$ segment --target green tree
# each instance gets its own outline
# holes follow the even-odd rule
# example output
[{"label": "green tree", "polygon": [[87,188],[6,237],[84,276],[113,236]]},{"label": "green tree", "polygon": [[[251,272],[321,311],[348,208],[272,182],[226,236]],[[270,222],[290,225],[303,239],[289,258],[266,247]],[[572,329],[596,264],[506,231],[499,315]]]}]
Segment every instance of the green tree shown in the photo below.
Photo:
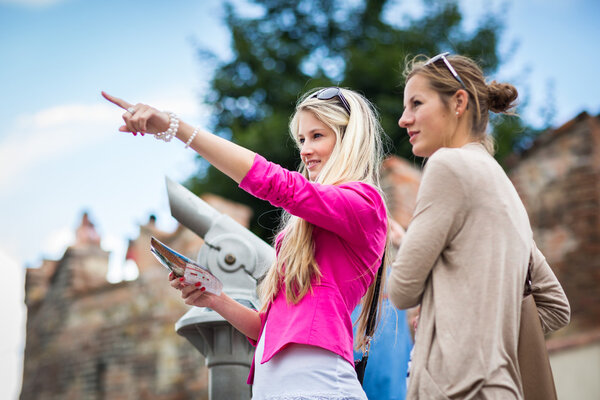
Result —
[{"label": "green tree", "polygon": [[[424,0],[425,13],[419,18],[410,18],[394,10],[398,3],[385,0],[365,0],[357,2],[343,2],[331,0],[253,0],[264,12],[258,17],[241,17],[230,4],[226,6],[226,23],[232,34],[233,60],[217,65],[205,102],[214,109],[212,125],[215,132],[259,153],[268,159],[290,169],[297,169],[299,159],[295,146],[289,137],[287,125],[298,96],[312,87],[337,85],[354,89],[362,93],[376,105],[380,112],[383,127],[390,139],[389,152],[408,158],[413,158],[405,130],[398,128],[397,121],[402,112],[403,96],[402,65],[407,58],[420,54],[433,55],[446,50],[470,56],[479,61],[487,74],[494,72],[501,62],[497,48],[502,26],[499,17],[493,14],[481,21],[478,27],[468,33],[461,25],[462,15],[456,1],[435,2]],[[268,204],[241,191],[218,171],[201,161],[200,172],[188,180],[187,186],[196,193],[210,192],[250,205],[255,212],[251,230],[265,238],[270,238],[279,214]],[[521,122],[513,118],[494,119],[493,124],[501,134],[499,155],[504,157],[515,144],[514,132],[519,131]]]}]

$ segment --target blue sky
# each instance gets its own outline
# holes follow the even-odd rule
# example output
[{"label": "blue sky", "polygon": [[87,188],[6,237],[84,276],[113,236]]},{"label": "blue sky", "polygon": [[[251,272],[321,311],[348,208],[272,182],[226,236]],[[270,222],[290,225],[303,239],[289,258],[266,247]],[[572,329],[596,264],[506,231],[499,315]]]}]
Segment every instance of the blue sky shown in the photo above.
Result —
[{"label": "blue sky", "polygon": [[[150,213],[157,214],[159,227],[170,230],[176,222],[170,217],[164,182],[165,175],[181,182],[196,170],[193,152],[180,142],[162,143],[150,137],[139,138],[117,132],[121,112],[101,98],[100,91],[104,90],[133,102],[140,101],[177,112],[181,118],[194,124],[204,124],[209,113],[199,100],[210,79],[210,71],[196,55],[197,44],[212,49],[223,57],[230,57],[228,34],[221,22],[222,10],[220,0],[180,0],[166,1],[0,0],[0,88],[0,258],[0,266],[8,278],[1,281],[0,315],[5,325],[0,338],[0,398],[17,398],[20,386],[25,310],[23,303],[24,266],[38,266],[42,258],[59,258],[70,243],[83,211],[88,210],[103,240],[103,248],[112,251],[110,280],[135,277],[135,272],[121,267],[127,239],[136,237],[139,224],[145,223]],[[594,19],[600,14],[600,3],[592,0],[524,0],[492,5],[487,1],[465,0],[460,3],[466,16],[465,26],[472,26],[489,9],[498,10],[507,20],[501,48],[506,52],[517,42],[517,51],[495,78],[514,81],[529,103],[524,118],[534,125],[542,123],[538,113],[551,93],[555,103],[554,126],[560,125],[585,110],[593,114],[600,114],[600,83],[596,71],[600,56],[596,50],[600,29]],[[402,10],[417,15],[420,10],[416,1],[405,1],[392,8],[391,17]],[[553,81],[553,89],[549,92],[548,83]]]}]

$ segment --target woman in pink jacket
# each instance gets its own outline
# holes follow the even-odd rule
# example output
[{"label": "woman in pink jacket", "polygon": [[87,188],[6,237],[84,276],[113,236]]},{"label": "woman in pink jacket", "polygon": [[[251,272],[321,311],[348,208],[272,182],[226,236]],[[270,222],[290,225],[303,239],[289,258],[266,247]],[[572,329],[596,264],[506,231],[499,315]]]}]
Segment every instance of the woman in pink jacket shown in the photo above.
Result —
[{"label": "woman in pink jacket", "polygon": [[[149,133],[166,140],[176,137],[238,183],[242,189],[285,210],[280,232],[275,239],[277,258],[258,289],[264,306],[258,313],[240,304],[224,293],[218,296],[205,292],[203,287],[186,286],[171,277],[171,285],[181,291],[186,304],[212,308],[258,345],[249,379],[253,386],[253,399],[366,399],[353,367],[353,341],[351,312],[363,298],[363,310],[369,310],[373,297],[374,276],[381,263],[387,239],[387,214],[379,182],[379,170],[382,157],[381,130],[375,110],[365,98],[350,90],[331,87],[308,93],[300,99],[290,123],[290,134],[297,144],[302,163],[298,172],[289,171],[249,150],[208,132],[179,121],[174,114],[160,111],[143,104],[133,105],[104,93],[107,99],[126,110],[120,132]],[[359,320],[357,332],[364,332],[367,316],[365,311]],[[355,342],[357,348],[365,347],[364,335],[357,335]]]}]

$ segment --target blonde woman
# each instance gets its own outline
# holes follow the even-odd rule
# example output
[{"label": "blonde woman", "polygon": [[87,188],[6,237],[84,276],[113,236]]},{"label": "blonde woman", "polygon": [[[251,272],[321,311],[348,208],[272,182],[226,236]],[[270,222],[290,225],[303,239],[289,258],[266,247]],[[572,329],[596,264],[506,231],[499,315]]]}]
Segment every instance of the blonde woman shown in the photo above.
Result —
[{"label": "blonde woman", "polygon": [[[275,241],[276,260],[258,289],[264,305],[258,313],[238,303],[224,293],[218,296],[207,293],[202,287],[186,286],[171,276],[171,286],[180,290],[186,304],[211,308],[220,314],[236,328],[258,345],[248,383],[253,383],[253,399],[367,399],[354,370],[351,312],[364,296],[364,310],[369,310],[372,299],[374,276],[381,264],[387,237],[387,213],[379,185],[379,170],[382,157],[381,129],[374,109],[365,98],[350,90],[331,87],[308,93],[299,100],[289,126],[290,133],[297,145],[302,163],[299,172],[291,172],[249,150],[205,131],[176,120],[176,116],[142,104],[133,105],[104,93],[107,99],[126,110],[120,131],[176,137],[194,149],[210,163],[236,181],[242,189],[287,211]],[[364,332],[367,316],[365,311],[359,320],[357,332]],[[365,347],[365,337],[357,334],[356,347]]]},{"label": "blonde woman", "polygon": [[421,304],[407,395],[408,399],[523,399],[523,393],[517,356],[521,304],[529,263],[531,259],[533,292],[544,331],[550,332],[568,324],[570,312],[569,304],[562,288],[540,251],[536,247],[526,211],[515,189],[503,170],[493,157],[493,140],[486,133],[489,112],[509,113],[517,98],[517,89],[508,83],[486,82],[479,66],[469,58],[444,53],[427,60],[416,59],[407,66],[403,113],[398,124],[407,130],[414,155],[428,158],[418,193],[414,214],[395,259],[389,279],[388,292],[391,303],[402,309]]}]

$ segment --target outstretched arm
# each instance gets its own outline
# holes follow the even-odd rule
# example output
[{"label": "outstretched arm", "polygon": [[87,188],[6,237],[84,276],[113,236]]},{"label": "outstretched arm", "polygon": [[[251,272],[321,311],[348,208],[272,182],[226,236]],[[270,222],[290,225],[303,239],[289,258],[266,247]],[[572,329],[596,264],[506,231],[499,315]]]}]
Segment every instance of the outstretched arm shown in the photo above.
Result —
[{"label": "outstretched arm", "polygon": [[[250,169],[254,161],[255,153],[245,148],[202,129],[199,129],[189,145],[208,162],[231,178],[239,184]],[[169,127],[170,119],[169,115],[150,106],[140,103],[133,105],[124,100],[102,92],[104,98],[126,111],[123,115],[124,124],[118,130],[123,132],[155,134],[166,131]],[[194,128],[181,120],[175,136],[186,144],[194,132]]]}]

